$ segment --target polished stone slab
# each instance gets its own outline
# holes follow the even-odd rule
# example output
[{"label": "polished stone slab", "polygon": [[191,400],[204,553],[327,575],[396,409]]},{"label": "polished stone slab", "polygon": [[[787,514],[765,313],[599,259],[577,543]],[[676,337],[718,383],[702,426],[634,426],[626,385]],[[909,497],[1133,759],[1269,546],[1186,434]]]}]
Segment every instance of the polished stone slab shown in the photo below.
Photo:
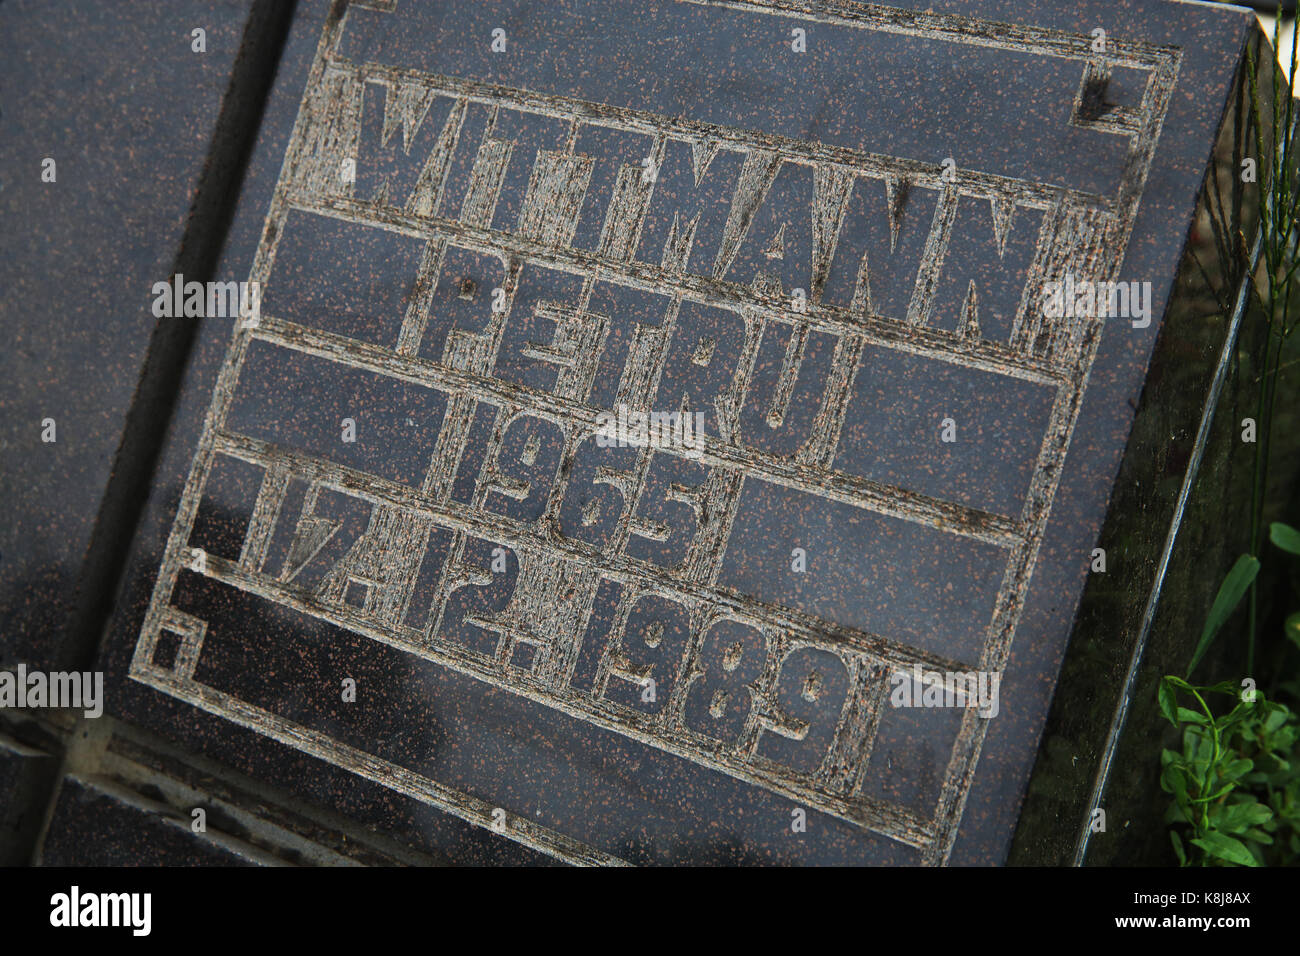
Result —
[{"label": "polished stone slab", "polygon": [[0,865],[15,866],[27,863],[40,830],[44,809],[43,796],[58,775],[59,759],[45,740],[45,747],[22,741],[0,731]]},{"label": "polished stone slab", "polygon": [[189,821],[160,813],[157,807],[133,798],[119,789],[70,776],[61,782],[38,862],[45,866],[106,867],[137,866],[245,866],[265,863],[264,858],[232,843],[219,843],[193,831]]},{"label": "polished stone slab", "polygon": [[[1253,20],[1245,13],[1184,4],[1088,4],[1030,13],[1011,3],[779,6],[683,3],[442,4],[300,4],[223,260],[221,278],[263,284],[257,322],[204,319],[104,656],[114,712],[432,853],[588,863],[989,863],[1003,860],[1079,597],[1163,320],[1208,157]],[[1042,304],[1048,282],[1150,282],[1150,319],[1053,316]],[[962,673],[1001,688],[992,706],[895,706],[903,695],[929,701],[936,675]],[[678,414],[676,440],[608,445],[599,429],[651,412]],[[680,415],[701,426],[687,442]]]},{"label": "polished stone slab", "polygon": [[[87,594],[86,559],[157,322],[151,310],[151,285],[168,278],[177,262],[253,0],[220,4],[150,0],[128,5],[17,1],[0,8],[0,220],[0,309],[7,345],[0,353],[0,496],[6,511],[0,526],[0,669],[20,663],[45,670],[68,664],[64,640],[76,613],[96,595]],[[195,52],[194,30],[203,30],[203,52]]]}]

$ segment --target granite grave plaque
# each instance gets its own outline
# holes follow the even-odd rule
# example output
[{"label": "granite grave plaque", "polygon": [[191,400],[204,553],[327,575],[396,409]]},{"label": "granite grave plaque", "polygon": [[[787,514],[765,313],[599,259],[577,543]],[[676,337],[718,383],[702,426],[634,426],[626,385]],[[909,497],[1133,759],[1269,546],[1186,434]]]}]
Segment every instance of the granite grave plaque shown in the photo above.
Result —
[{"label": "granite grave plaque", "polygon": [[[232,323],[205,319],[130,566],[106,655],[113,711],[417,844],[582,863],[737,862],[931,864],[1002,860],[1211,151],[1253,22],[1245,12],[1177,4],[1082,3],[1052,14],[1008,3],[702,2],[372,2],[300,4],[223,264],[224,279],[257,283],[260,309]],[[1121,283],[1123,310],[1109,316],[1071,307],[1095,283]]]}]

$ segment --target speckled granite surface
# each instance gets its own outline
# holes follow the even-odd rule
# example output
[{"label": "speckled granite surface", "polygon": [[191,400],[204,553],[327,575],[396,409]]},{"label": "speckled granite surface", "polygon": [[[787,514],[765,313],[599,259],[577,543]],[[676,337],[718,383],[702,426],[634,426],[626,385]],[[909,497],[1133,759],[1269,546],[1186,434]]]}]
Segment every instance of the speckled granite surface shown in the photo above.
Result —
[{"label": "speckled granite surface", "polygon": [[[64,638],[78,607],[84,563],[155,325],[150,288],[174,269],[252,1],[214,3],[145,1],[128,5],[69,2],[7,2],[0,10],[0,147],[0,314],[7,345],[0,354],[0,500],[5,501],[5,520],[0,521],[0,665],[67,666]],[[191,30],[205,29],[205,53],[193,52]]]},{"label": "speckled granite surface", "polygon": [[[299,3],[222,261],[221,278],[263,283],[260,321],[203,320],[102,655],[111,714],[418,853],[445,862],[982,864],[1004,860],[1079,597],[1166,308],[1206,164],[1252,21],[1247,13],[1182,4],[1082,3],[1053,13],[1006,2],[824,6],[807,13],[747,3],[329,4]],[[1151,283],[1151,323],[1049,316],[1041,307],[1042,283],[1066,278]],[[893,707],[914,671],[997,675],[997,716],[962,707]],[[608,448],[596,436],[605,413],[700,413],[702,443]]]}]

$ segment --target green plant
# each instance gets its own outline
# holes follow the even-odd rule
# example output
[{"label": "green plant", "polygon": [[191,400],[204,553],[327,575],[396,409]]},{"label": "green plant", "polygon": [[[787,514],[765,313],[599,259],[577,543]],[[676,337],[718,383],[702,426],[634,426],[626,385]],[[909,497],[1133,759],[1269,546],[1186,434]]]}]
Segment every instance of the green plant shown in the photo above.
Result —
[{"label": "green plant", "polygon": [[[1159,685],[1159,706],[1164,717],[1181,732],[1181,751],[1164,749],[1161,759],[1161,788],[1174,797],[1166,817],[1175,853],[1182,865],[1260,865],[1293,863],[1300,855],[1300,715],[1281,703],[1265,699],[1248,678],[1238,685],[1228,681],[1209,686],[1193,685],[1186,679],[1168,674]],[[1236,563],[1220,587],[1188,669],[1189,676],[1258,575],[1259,561],[1245,554]],[[1270,527],[1270,540],[1282,550],[1300,556],[1300,531],[1276,522]],[[1300,648],[1300,612],[1287,618],[1285,635]],[[1214,695],[1230,697],[1234,705],[1225,713],[1216,713],[1209,701]],[[1300,699],[1300,688],[1293,682],[1283,688]],[[1184,707],[1180,700],[1189,698],[1196,706]]]},{"label": "green plant", "polygon": [[[1259,582],[1270,463],[1276,422],[1277,395],[1288,339],[1300,324],[1300,255],[1300,187],[1297,183],[1296,105],[1286,76],[1269,62],[1266,86],[1261,85],[1262,65],[1252,49],[1247,74],[1250,103],[1248,140],[1253,138],[1254,160],[1235,154],[1230,217],[1225,210],[1216,170],[1214,195],[1219,203],[1211,217],[1220,273],[1231,281],[1215,285],[1203,263],[1200,268],[1225,314],[1235,305],[1232,290],[1245,277],[1247,314],[1264,325],[1264,351],[1253,379],[1257,438],[1252,466],[1248,548],[1229,571],[1217,593],[1184,677],[1168,675],[1159,683],[1160,712],[1180,731],[1181,749],[1162,751],[1161,787],[1173,797],[1166,819],[1177,858],[1184,865],[1261,865],[1300,862],[1300,715],[1279,701],[1267,700],[1251,678],[1195,686],[1190,678],[1234,610],[1247,597],[1248,611],[1243,646],[1245,674],[1254,674],[1259,623]],[[1241,179],[1234,170],[1258,162],[1259,261],[1253,261],[1244,230],[1246,202]],[[1280,550],[1300,556],[1300,531],[1274,522],[1268,537]],[[1286,619],[1281,649],[1290,641],[1300,648],[1299,611]],[[1300,703],[1300,680],[1281,682],[1277,688]],[[1226,696],[1233,704],[1217,713],[1210,703]],[[1282,18],[1278,16],[1272,49],[1280,49]],[[1293,44],[1289,77],[1296,75],[1297,55]]]},{"label": "green plant", "polygon": [[[1271,67],[1271,107],[1266,114],[1259,84],[1260,67],[1252,47],[1248,72],[1252,124],[1259,167],[1260,265],[1248,287],[1253,306],[1266,325],[1265,345],[1256,399],[1256,420],[1259,432],[1252,472],[1252,498],[1249,554],[1260,557],[1269,467],[1273,445],[1277,389],[1287,340],[1300,324],[1300,295],[1294,288],[1300,280],[1300,256],[1296,255],[1300,228],[1300,185],[1297,181],[1296,106],[1288,78],[1296,77],[1298,44],[1292,44],[1289,74]],[[1258,583],[1251,582],[1245,672],[1254,672],[1258,614]],[[1274,23],[1273,50],[1279,50],[1283,20],[1281,12]],[[1237,237],[1237,255],[1245,254],[1244,237]],[[1296,308],[1292,308],[1293,292],[1296,297]]]},{"label": "green plant", "polygon": [[[1181,751],[1163,750],[1161,787],[1174,798],[1166,818],[1176,855],[1182,865],[1258,865],[1289,862],[1300,855],[1300,770],[1296,748],[1300,725],[1296,713],[1280,703],[1265,700],[1261,692],[1244,692],[1230,681],[1209,687],[1196,687],[1172,675],[1161,683],[1161,707],[1172,724],[1183,727]],[[1228,714],[1216,715],[1206,699],[1216,693],[1237,699]],[[1190,696],[1198,703],[1195,709],[1178,705],[1179,694]]]}]

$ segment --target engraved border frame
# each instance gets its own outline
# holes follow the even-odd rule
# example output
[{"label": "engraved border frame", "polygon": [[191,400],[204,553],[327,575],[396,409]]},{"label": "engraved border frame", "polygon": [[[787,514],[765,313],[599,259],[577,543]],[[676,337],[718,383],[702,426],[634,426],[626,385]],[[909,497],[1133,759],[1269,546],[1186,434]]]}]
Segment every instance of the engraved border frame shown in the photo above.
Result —
[{"label": "engraved border frame", "polygon": [[[1110,131],[1130,137],[1129,164],[1118,195],[1110,199],[973,173],[962,184],[973,193],[1035,200],[1055,213],[1055,229],[1072,228],[1089,219],[1091,243],[1065,253],[1081,272],[1100,280],[1114,280],[1122,263],[1181,62],[1179,49],[1113,39],[1102,56],[1091,50],[1091,37],[1043,28],[985,22],[957,16],[910,12],[847,0],[677,0],[768,15],[832,23],[947,42],[967,43],[1080,61],[1086,71],[1098,62],[1150,71],[1141,108]],[[492,805],[192,680],[160,673],[148,665],[159,630],[175,626],[183,618],[168,602],[188,550],[187,540],[215,452],[224,451],[255,460],[256,451],[221,431],[249,342],[255,337],[329,354],[328,335],[313,343],[284,325],[266,321],[254,331],[237,327],[218,380],[131,664],[131,678],[477,825],[495,830]],[[1099,323],[1078,324],[1069,343],[1052,343],[1039,362],[1020,363],[1004,351],[926,338],[924,330],[909,336],[925,353],[1027,379],[1057,384],[1057,396],[1021,518],[971,530],[1010,546],[1010,554],[979,668],[1000,672],[1008,657],[1100,337]],[[964,714],[932,821],[879,817],[855,823],[921,849],[923,863],[944,864],[952,848],[988,724],[969,707]],[[348,17],[328,21],[320,40],[249,279],[265,282],[270,272],[280,228],[294,205],[289,187],[304,155],[304,107],[328,71],[347,63],[335,54]],[[569,862],[615,864],[623,862],[568,835],[511,815],[505,836]],[[462,95],[564,108],[580,119],[609,116],[609,107],[418,73],[419,77]],[[811,160],[838,162],[854,169],[935,179],[935,170],[922,164],[792,141],[781,146]],[[907,344],[888,323],[856,322],[828,313],[820,319],[835,331],[896,347]],[[647,125],[661,131],[745,142],[746,133],[687,121],[644,118]],[[525,241],[471,229],[456,243],[536,255]],[[939,503],[921,501],[906,509],[911,519],[946,527],[953,515]],[[893,489],[866,489],[862,506],[889,513]],[[429,238],[430,223],[393,216],[387,227]],[[1067,264],[1043,262],[1043,241],[1025,290]],[[343,618],[335,623],[411,651],[382,632]],[[239,577],[212,558],[210,575],[240,587]],[[602,265],[574,255],[571,267],[599,278]],[[383,368],[385,374],[422,378],[427,369]],[[696,296],[704,291],[679,276],[677,293]],[[356,6],[393,10],[386,0],[352,3]],[[892,655],[891,666],[903,670],[913,661]],[[664,289],[662,278],[646,275],[641,280]],[[626,283],[629,272],[622,267],[611,274]],[[773,790],[771,782],[753,778],[752,783]],[[332,211],[347,218],[346,202]],[[934,662],[919,653],[913,659],[927,665]]]}]

